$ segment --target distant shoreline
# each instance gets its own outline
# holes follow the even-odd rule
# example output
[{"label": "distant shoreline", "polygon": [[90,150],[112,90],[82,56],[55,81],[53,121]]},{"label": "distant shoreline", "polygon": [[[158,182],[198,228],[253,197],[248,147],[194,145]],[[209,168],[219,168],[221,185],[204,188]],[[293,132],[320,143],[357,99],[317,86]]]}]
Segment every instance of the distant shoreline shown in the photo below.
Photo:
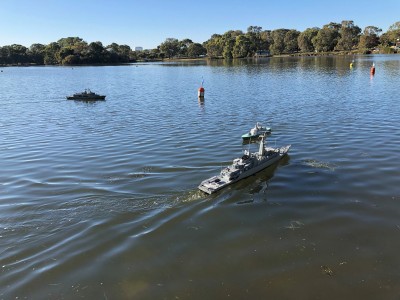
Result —
[{"label": "distant shoreline", "polygon": [[[356,56],[371,55],[395,55],[400,53],[377,53],[363,54],[356,51],[352,52],[346,51],[334,51],[332,52],[317,52],[297,53],[285,54],[265,56],[257,58],[258,57],[246,57],[242,58],[228,59],[229,60],[247,60],[265,58],[293,57],[312,57],[335,56],[353,56],[358,55]],[[159,62],[189,61],[193,61],[214,60],[227,60],[222,57],[203,57],[201,58],[177,58],[165,59]]]},{"label": "distant shoreline", "polygon": [[222,57],[211,57],[189,58],[171,58],[148,60],[138,60],[134,62],[113,64],[88,64],[66,65],[49,65],[41,64],[43,65],[33,64],[18,64],[0,65],[0,67],[4,68],[9,67],[44,67],[42,66],[51,67],[60,67],[69,68],[89,66],[127,66],[144,63],[150,63],[155,62],[159,63],[178,62],[197,61],[218,60],[253,60],[269,58],[296,57],[313,57],[336,56],[350,56],[375,55],[395,55],[400,53],[378,53],[362,54],[357,51],[352,52],[346,51],[334,52],[321,52],[317,53],[313,52],[305,53],[296,53],[276,55],[267,56],[259,57],[250,57],[230,59],[226,59]]}]

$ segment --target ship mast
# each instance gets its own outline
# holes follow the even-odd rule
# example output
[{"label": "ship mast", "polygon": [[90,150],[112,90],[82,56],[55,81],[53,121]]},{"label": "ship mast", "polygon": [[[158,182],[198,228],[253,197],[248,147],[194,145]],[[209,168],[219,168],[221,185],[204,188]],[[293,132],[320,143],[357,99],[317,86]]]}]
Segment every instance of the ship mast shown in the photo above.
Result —
[{"label": "ship mast", "polygon": [[266,133],[262,135],[261,138],[259,149],[259,150],[258,154],[261,156],[264,156],[265,150],[265,146],[264,148],[265,143]]}]

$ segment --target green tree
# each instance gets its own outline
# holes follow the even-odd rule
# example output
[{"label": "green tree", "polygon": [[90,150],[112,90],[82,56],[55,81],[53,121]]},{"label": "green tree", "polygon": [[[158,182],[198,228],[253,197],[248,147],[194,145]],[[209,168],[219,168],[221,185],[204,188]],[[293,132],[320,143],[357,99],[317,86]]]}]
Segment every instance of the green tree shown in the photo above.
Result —
[{"label": "green tree", "polygon": [[386,32],[381,35],[379,41],[380,39],[380,45],[384,47],[388,47],[392,45],[391,39],[389,34],[387,33],[389,32]]},{"label": "green tree", "polygon": [[191,44],[193,44],[193,41],[189,39],[186,39],[179,41],[179,49],[178,53],[180,56],[187,57],[188,55],[188,49]]},{"label": "green tree", "polygon": [[217,34],[213,34],[209,40],[208,40],[204,43],[204,47],[206,48],[208,56],[212,58],[218,57],[222,57],[223,56],[224,46],[223,40],[221,35]]},{"label": "green tree", "polygon": [[6,61],[8,56],[6,53],[6,49],[4,47],[0,47],[0,65],[4,65],[8,63]]},{"label": "green tree", "polygon": [[330,23],[323,26],[333,30],[339,31],[341,28],[341,24],[333,22],[330,22]]},{"label": "green tree", "polygon": [[333,51],[337,43],[339,36],[339,32],[336,25],[338,23],[331,23],[327,25],[326,25],[321,29],[319,30],[317,34],[312,40],[314,47],[318,52],[322,52]]},{"label": "green tree", "polygon": [[10,63],[15,64],[23,63],[27,63],[28,61],[28,48],[27,48],[24,46],[17,44],[12,44],[9,48],[8,53],[9,51],[9,57]]},{"label": "green tree", "polygon": [[273,41],[271,33],[271,30],[265,30],[260,33],[260,45],[258,50],[269,50],[271,45]]},{"label": "green tree", "polygon": [[[136,59],[141,60],[147,60],[150,56],[151,55],[149,51],[145,50],[141,51],[134,51],[136,56]],[[158,57],[159,52],[160,53],[159,49],[156,49],[156,50],[158,53],[156,57]]]},{"label": "green tree", "polygon": [[45,48],[46,46],[42,44],[36,43],[31,45],[28,52],[30,61],[38,65],[42,65],[44,64]]},{"label": "green tree", "polygon": [[148,54],[148,57],[151,59],[162,58],[160,57],[161,53],[160,50],[157,48],[151,50],[149,50],[151,51],[147,50]]},{"label": "green tree", "polygon": [[106,49],[114,51],[116,53],[118,53],[119,49],[119,45],[117,43],[113,43],[111,44],[107,46],[106,45]]},{"label": "green tree", "polygon": [[233,53],[236,40],[236,38],[230,38],[226,40],[225,41],[223,51],[223,53],[222,54],[225,59],[232,59],[233,57]]},{"label": "green tree", "polygon": [[383,30],[379,28],[374,26],[366,26],[364,30],[362,35],[360,37],[359,46],[358,44],[359,49],[365,52],[369,49],[370,49],[374,48],[378,46],[380,41],[379,36],[380,32]]},{"label": "green tree", "polygon": [[399,31],[400,29],[400,21],[399,21],[397,22],[396,22],[389,27],[388,31]]},{"label": "green tree", "polygon": [[66,62],[64,61],[67,56],[74,56],[74,51],[72,47],[70,46],[65,46],[67,47],[62,47],[56,54],[57,61],[62,64],[66,64]]},{"label": "green tree", "polygon": [[271,31],[272,43],[270,46],[270,50],[273,55],[278,55],[284,53],[285,49],[285,37],[286,33],[290,30],[286,29],[279,29]]},{"label": "green tree", "polygon": [[119,45],[118,50],[119,62],[127,63],[128,62],[131,60],[131,55],[132,51],[130,47],[131,46],[125,45]]},{"label": "green tree", "polygon": [[52,42],[46,46],[44,52],[45,52],[44,59],[44,64],[48,65],[52,65],[60,63],[59,62],[57,59],[58,52],[60,49],[61,48],[58,43],[54,42]]},{"label": "green tree", "polygon": [[358,26],[354,25],[354,21],[342,21],[341,26],[339,31],[340,37],[336,46],[336,49],[349,51],[353,49],[359,42],[359,38],[361,31],[361,30]]},{"label": "green tree", "polygon": [[207,52],[206,50],[201,44],[197,43],[193,43],[188,46],[188,48],[187,53],[188,57],[198,57],[206,54]]},{"label": "green tree", "polygon": [[105,47],[105,55],[110,63],[118,63],[120,62],[119,51],[119,47],[120,47],[117,43],[113,43]]},{"label": "green tree", "polygon": [[[145,52],[143,51],[136,51],[132,50],[130,53],[129,60],[131,62],[136,62],[138,59],[138,52]],[[148,50],[148,52],[150,56],[150,52]]]},{"label": "green tree", "polygon": [[247,29],[247,33],[258,34],[258,35],[261,34],[262,30],[262,27],[258,26],[249,26]]},{"label": "green tree", "polygon": [[80,63],[80,58],[76,55],[70,54],[72,55],[68,55],[63,59],[62,64],[65,65],[76,65]]},{"label": "green tree", "polygon": [[257,50],[263,50],[262,47],[262,38],[261,40],[262,27],[258,26],[249,26],[246,34],[251,44],[249,53],[250,52],[248,56],[253,56]]},{"label": "green tree", "polygon": [[300,32],[296,30],[288,30],[290,31],[286,32],[284,39],[285,48],[285,52],[288,53],[294,53],[299,51],[298,38],[300,34]]},{"label": "green tree", "polygon": [[61,48],[70,46],[74,46],[76,44],[83,42],[83,39],[78,37],[68,37],[66,38],[62,38],[57,41],[57,42]]},{"label": "green tree", "polygon": [[237,37],[243,35],[243,32],[239,30],[231,30],[224,33],[219,40],[219,43],[223,46],[223,50],[222,55],[225,59],[229,59],[233,58],[233,52]]},{"label": "green tree", "polygon": [[163,59],[165,58],[165,53],[161,51],[160,46],[157,46],[157,48],[158,58]]},{"label": "green tree", "polygon": [[106,53],[102,43],[99,41],[95,42],[91,42],[88,46],[88,52],[85,58],[85,62],[94,64],[103,63],[105,62]]},{"label": "green tree", "polygon": [[235,45],[234,43],[232,54],[233,58],[248,57],[251,52],[250,53],[251,47],[251,42],[249,38],[245,35],[240,35],[236,37]]},{"label": "green tree", "polygon": [[315,28],[307,28],[305,31],[301,32],[299,36],[298,37],[298,45],[302,53],[303,52],[314,52],[315,49],[313,44],[312,41],[314,37],[318,34],[319,28],[313,27]]},{"label": "green tree", "polygon": [[175,56],[179,53],[179,43],[178,39],[172,38],[167,38],[160,46],[160,50],[169,58],[171,58]]},{"label": "green tree", "polygon": [[4,47],[0,47],[0,64],[2,64],[6,65],[11,63],[10,58],[10,46],[2,46]]},{"label": "green tree", "polygon": [[391,25],[386,33],[382,34],[381,39],[381,43],[385,46],[390,46],[395,45],[399,40],[400,42],[400,22],[397,22]]},{"label": "green tree", "polygon": [[76,42],[72,45],[69,46],[74,50],[74,54],[80,57],[83,57],[87,55],[89,51],[89,47],[87,43],[88,42],[81,40],[83,41],[78,41]]}]

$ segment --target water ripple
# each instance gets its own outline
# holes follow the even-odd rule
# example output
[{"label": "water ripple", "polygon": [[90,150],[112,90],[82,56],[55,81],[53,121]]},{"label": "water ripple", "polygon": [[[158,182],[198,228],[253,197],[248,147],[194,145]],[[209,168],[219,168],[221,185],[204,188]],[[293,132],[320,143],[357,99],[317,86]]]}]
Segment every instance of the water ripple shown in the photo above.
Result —
[{"label": "water ripple", "polygon": [[[400,111],[397,102],[398,56],[356,56],[356,68],[349,70],[349,57],[274,58],[257,61],[206,61],[198,63],[148,64],[112,67],[65,67],[8,68],[2,73],[0,127],[0,190],[0,238],[3,246],[0,250],[2,288],[0,298],[64,299],[79,298],[157,299],[161,298],[222,299],[230,297],[248,299],[272,298],[327,299],[349,298],[390,299],[398,296],[397,238],[400,232],[397,213],[400,196],[398,189],[398,151]],[[217,173],[247,147],[239,137],[258,121],[272,125],[273,133],[269,140],[272,145],[293,144],[289,155],[279,163],[216,194],[206,195],[197,189],[199,182]],[[87,87],[107,95],[107,100],[97,103],[85,103],[65,100],[65,95]],[[203,76],[206,83],[206,97],[203,103],[197,102],[196,91]],[[370,79],[369,68],[373,60],[380,71]],[[331,270],[332,277],[322,270]]]}]

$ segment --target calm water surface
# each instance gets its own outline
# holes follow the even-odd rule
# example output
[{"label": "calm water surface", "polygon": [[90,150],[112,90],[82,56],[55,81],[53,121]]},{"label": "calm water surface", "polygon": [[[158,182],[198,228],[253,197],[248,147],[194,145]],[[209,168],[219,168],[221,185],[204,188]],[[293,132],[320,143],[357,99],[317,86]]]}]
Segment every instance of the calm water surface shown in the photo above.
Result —
[{"label": "calm water surface", "polygon": [[[400,217],[399,159],[400,123],[399,87],[400,56],[373,56],[300,58],[276,58],[257,61],[151,64],[111,67],[56,67],[2,68],[0,75],[0,269],[0,299],[336,299],[400,299]],[[252,127],[258,120],[274,129],[269,143],[278,145],[292,144],[290,155],[279,163],[214,195],[208,196],[196,189],[202,180],[218,173],[220,169],[242,154],[241,135]],[[87,103],[64,100],[65,96],[85,88],[107,95],[105,102]],[[203,104],[197,101],[197,90],[203,76],[207,95]],[[369,69],[374,61],[377,75],[370,77]],[[355,68],[348,69],[353,58]]]}]

